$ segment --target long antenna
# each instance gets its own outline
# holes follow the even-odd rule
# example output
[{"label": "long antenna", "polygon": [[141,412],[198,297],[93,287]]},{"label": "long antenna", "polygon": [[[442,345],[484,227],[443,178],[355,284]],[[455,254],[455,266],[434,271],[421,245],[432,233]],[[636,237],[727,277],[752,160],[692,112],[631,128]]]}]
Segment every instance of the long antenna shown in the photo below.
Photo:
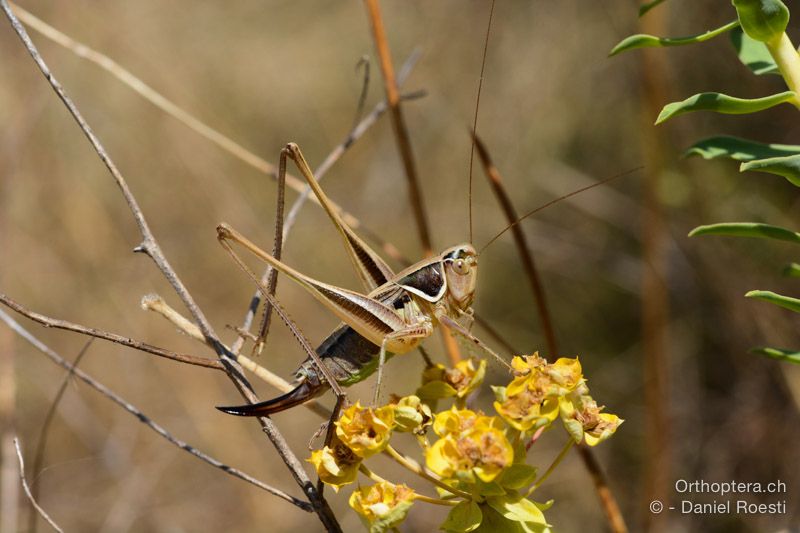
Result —
[{"label": "long antenna", "polygon": [[552,200],[534,209],[522,216],[506,227],[487,242],[479,251],[479,255],[490,245],[494,242],[507,231],[532,215],[552,205],[576,195],[607,183],[618,178],[628,175],[644,168],[644,166],[639,166],[617,174],[576,190]]},{"label": "long antenna", "polygon": [[476,102],[473,121],[472,131],[469,170],[468,198],[469,212],[469,242],[473,243],[473,229],[472,198],[473,166],[475,146],[475,136],[477,133],[477,121],[483,80],[490,34],[495,4],[495,0],[492,0],[485,38]]}]

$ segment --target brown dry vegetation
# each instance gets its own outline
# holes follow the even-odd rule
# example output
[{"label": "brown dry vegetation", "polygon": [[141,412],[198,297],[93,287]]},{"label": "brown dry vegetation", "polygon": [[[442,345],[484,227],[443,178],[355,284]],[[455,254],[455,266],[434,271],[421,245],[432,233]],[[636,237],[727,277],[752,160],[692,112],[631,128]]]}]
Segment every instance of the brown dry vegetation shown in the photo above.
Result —
[{"label": "brown dry vegetation", "polygon": [[[798,369],[746,354],[753,344],[798,345],[797,322],[777,309],[741,298],[746,289],[790,287],[773,273],[788,259],[788,248],[772,244],[684,236],[699,223],[741,219],[780,221],[798,208],[790,186],[768,175],[737,175],[735,165],[677,160],[681,150],[702,135],[724,131],[785,143],[798,128],[780,108],[741,120],[707,115],[684,117],[665,127],[662,199],[668,222],[666,249],[670,300],[667,405],[672,455],[670,478],[788,482],[788,515],[736,521],[735,517],[670,518],[679,529],[736,528],[743,531],[772,529],[800,521],[797,400],[800,389]],[[351,128],[362,79],[354,67],[363,53],[374,57],[366,15],[360,2],[26,2],[22,6],[61,30],[112,57],[181,106],[273,163],[285,142],[296,141],[314,167]],[[150,261],[130,252],[140,238],[113,181],[5,22],[0,25],[0,291],[42,313],[120,333],[179,351],[214,356],[154,314],[139,310],[140,296],[156,291],[178,308],[180,303]],[[607,60],[606,53],[620,38],[637,30],[632,2],[499,2],[495,11],[478,126],[520,212],[584,185],[643,164],[642,118],[640,57],[633,54]],[[254,288],[216,243],[215,226],[224,220],[269,249],[274,215],[275,182],[213,146],[100,70],[32,33],[41,52],[125,174],[168,258],[225,340],[234,336],[222,326],[240,322]],[[641,172],[542,211],[525,224],[529,242],[536,254],[564,355],[580,355],[595,397],[626,420],[616,436],[597,450],[629,525],[636,531],[647,515],[643,486],[648,457],[641,342]],[[319,520],[171,447],[132,417],[80,383],[68,388],[52,426],[44,471],[35,475],[42,505],[67,531],[284,531],[319,528]],[[484,1],[383,1],[382,8],[397,66],[418,46],[424,53],[405,89],[426,89],[427,98],[404,105],[436,248],[467,240],[468,129],[471,124],[488,7]],[[299,491],[256,423],[220,414],[212,406],[240,401],[225,376],[97,341],[80,365],[187,443],[295,495]],[[392,129],[386,116],[336,164],[323,185],[331,197],[411,258],[420,254]],[[483,254],[476,309],[522,352],[543,348],[544,338],[509,235]],[[747,77],[722,39],[691,51],[670,51],[666,92],[671,101],[700,90],[725,89],[744,97],[768,94],[778,81]],[[308,204],[284,251],[286,262],[319,279],[352,288],[359,287],[336,233],[320,209]],[[29,455],[63,373],[18,338],[1,348],[15,356],[16,429]],[[537,496],[557,500],[547,518],[562,531],[602,528],[603,517],[578,455],[571,457]],[[282,279],[277,295],[313,342],[321,340],[337,321],[302,290]],[[506,224],[477,164],[474,203],[475,243],[482,244]],[[276,322],[260,362],[286,378],[304,356],[285,328]],[[298,408],[274,418],[301,458],[320,419]],[[409,394],[417,385],[423,361],[414,353],[389,363],[386,390]],[[727,9],[691,6],[698,17],[672,21],[668,31],[677,36],[721,25],[734,15]],[[86,339],[24,322],[35,334],[71,360]],[[408,531],[429,530],[441,521],[442,509],[419,504],[405,526]],[[346,504],[348,489],[337,495],[327,493],[346,532],[361,526]],[[560,437],[535,450],[533,462],[545,467],[560,447]],[[378,66],[374,64],[368,107],[383,97]],[[379,457],[374,470],[393,480],[404,475]],[[352,398],[371,398],[371,380],[350,390]],[[438,337],[427,343],[438,359],[444,359]],[[256,381],[262,398],[274,392]],[[488,394],[474,403],[488,409]],[[501,380],[497,367],[488,379]]]}]

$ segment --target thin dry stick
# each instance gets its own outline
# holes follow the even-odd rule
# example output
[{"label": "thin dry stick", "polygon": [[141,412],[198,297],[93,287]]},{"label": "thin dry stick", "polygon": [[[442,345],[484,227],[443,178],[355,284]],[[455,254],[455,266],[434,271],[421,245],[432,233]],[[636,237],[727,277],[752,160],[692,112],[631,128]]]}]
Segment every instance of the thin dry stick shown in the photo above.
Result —
[{"label": "thin dry stick", "polygon": [[[342,142],[333,149],[314,173],[319,182],[328,171],[341,157],[385,112],[387,108],[386,101],[377,104],[368,116],[363,119],[347,136]],[[250,301],[245,317],[239,330],[240,334],[232,345],[233,353],[239,354],[261,301],[261,291],[257,288]],[[286,217],[283,227],[283,238],[284,242],[288,240],[289,234],[294,225],[301,209],[311,192],[311,188],[306,184],[303,191],[293,204]],[[415,50],[405,62],[398,77],[399,83],[403,82],[411,72],[420,56],[419,50]],[[383,248],[391,258],[402,261],[402,256],[399,250],[389,243],[384,242]],[[272,267],[267,266],[261,277],[261,283],[267,283]],[[361,232],[369,235],[373,242],[380,242],[373,234],[369,232],[362,225]],[[422,96],[424,92],[418,92],[403,96],[403,99],[410,99]]]},{"label": "thin dry stick", "polygon": [[106,340],[141,351],[187,364],[219,370],[225,370],[224,365],[217,360],[185,354],[180,354],[127,337],[97,329],[46,316],[29,310],[5,294],[0,293],[0,302],[16,312],[46,327],[51,327],[75,332],[92,337]]},{"label": "thin dry stick", "polygon": [[20,447],[18,438],[15,437],[13,442],[16,450],[19,466],[19,474],[21,483],[26,494],[31,504],[36,510],[48,523],[52,528],[60,533],[64,531],[58,526],[35,500],[31,492],[25,477],[24,466],[24,462]]},{"label": "thin dry stick", "polygon": [[[545,333],[548,350],[552,357],[557,357],[559,353],[555,334],[541,281],[521,226],[520,221],[541,209],[587,188],[573,192],[530,212],[521,218],[516,216],[516,212],[505,189],[499,172],[493,164],[486,148],[475,135],[474,137],[479,154],[487,175],[510,225],[507,229],[512,229],[517,248],[533,289],[542,328]],[[584,464],[593,481],[610,528],[616,533],[626,532],[627,528],[619,507],[610,489],[604,473],[592,451],[584,444],[577,447]],[[484,249],[498,237],[494,237],[482,248]],[[605,182],[605,180],[592,185],[595,186]]]},{"label": "thin dry stick", "polygon": [[[15,4],[12,4],[22,20],[40,34],[81,57],[96,64],[114,76],[157,107],[230,154],[259,171],[275,179],[277,175],[275,166],[210,126],[204,123],[153,89],[109,57],[62,33]],[[374,232],[366,231],[383,249],[388,255],[393,256],[397,251],[396,247],[378,237]],[[306,183],[291,175],[287,175],[287,185],[298,192],[302,192]],[[361,221],[351,214],[341,209],[341,216],[354,229],[361,227]],[[316,198],[312,196],[312,201],[318,203]]]},{"label": "thin dry stick", "polygon": [[378,0],[365,0],[370,22],[383,76],[387,100],[390,108],[393,127],[408,183],[411,203],[421,243],[425,255],[429,256],[433,253],[427,219],[425,211],[409,137],[402,110],[393,66],[378,2]]},{"label": "thin dry stick", "polygon": [[276,488],[270,486],[251,476],[225,464],[173,436],[165,429],[156,423],[136,407],[82,370],[76,368],[59,354],[46,345],[23,327],[4,311],[0,308],[0,319],[8,325],[14,332],[54,362],[102,394],[133,415],[149,428],[174,445],[213,466],[233,476],[248,482],[290,503],[307,512],[312,512],[313,508],[309,503],[294,497]]},{"label": "thin dry stick", "polygon": [[[73,375],[73,369],[77,367],[81,360],[84,356],[95,339],[93,336],[84,345],[72,363],[69,371],[64,376],[61,384],[49,407],[39,432],[39,436],[37,441],[32,470],[34,481],[42,468],[49,429],[61,399],[62,398]],[[28,519],[28,531],[36,531],[37,514],[32,506]],[[37,482],[33,484],[32,491],[33,500],[38,500],[39,493],[38,488],[40,486]]]},{"label": "thin dry stick", "polygon": [[[385,29],[379,7],[378,0],[365,0],[376,49],[378,54],[384,81],[385,90],[390,108],[393,128],[403,164],[408,184],[410,201],[424,255],[428,257],[432,256],[433,252],[427,218],[418,178],[409,136],[399,99],[399,95]],[[441,337],[450,360],[454,365],[461,359],[460,350],[456,341],[446,328],[441,328]]]},{"label": "thin dry stick", "polygon": [[[530,249],[525,238],[521,225],[517,224],[510,228],[525,272],[529,280],[533,293],[541,326],[545,336],[550,358],[558,357],[557,343],[544,289]],[[509,224],[513,223],[518,217],[517,213],[505,188],[498,170],[493,163],[485,146],[479,137],[473,132],[473,145],[477,150],[486,175]]]},{"label": "thin dry stick", "polygon": [[[29,53],[54,90],[72,115],[113,177],[120,189],[140,231],[143,241],[134,250],[146,253],[155,263],[186,306],[204,335],[226,366],[227,374],[240,392],[249,401],[255,403],[258,399],[235,359],[224,347],[214,332],[212,327],[184,285],[170,265],[153,235],[135,198],[122,175],[61,85],[55,78],[41,56],[22,25],[11,10],[6,0],[0,0],[0,5]],[[303,466],[291,450],[282,435],[272,421],[266,417],[258,417],[259,422],[293,477],[309,499],[324,526],[330,531],[342,531],[328,503],[318,494]]]},{"label": "thin dry stick", "polygon": [[[665,169],[664,148],[667,141],[664,129],[652,127],[652,117],[658,113],[663,102],[667,100],[670,81],[669,68],[666,55],[645,51],[641,56],[642,89],[640,93],[640,117],[642,122],[641,149],[647,164],[642,189],[641,227],[642,251],[641,307],[642,315],[643,376],[645,408],[645,447],[648,459],[645,463],[643,501],[666,500],[670,497],[671,457],[669,370],[668,324],[669,320],[669,290],[666,282],[668,266],[667,230],[659,193]],[[669,8],[668,4],[640,19],[642,32],[662,35],[668,33]],[[648,531],[658,532],[666,529],[668,516],[655,513],[646,513],[643,524]]]}]

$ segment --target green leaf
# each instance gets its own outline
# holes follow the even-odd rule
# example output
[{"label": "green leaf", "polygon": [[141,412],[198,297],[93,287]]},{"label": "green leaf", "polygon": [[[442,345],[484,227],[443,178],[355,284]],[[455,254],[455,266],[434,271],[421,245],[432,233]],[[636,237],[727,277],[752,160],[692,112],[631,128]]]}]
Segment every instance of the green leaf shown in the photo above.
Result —
[{"label": "green leaf", "polygon": [[703,42],[711,39],[719,35],[739,26],[739,21],[733,21],[721,27],[699,34],[690,36],[675,38],[660,38],[655,36],[644,34],[640,34],[632,35],[624,39],[613,48],[609,54],[610,57],[629,50],[650,47],[662,47],[679,46]]},{"label": "green leaf", "polygon": [[526,533],[520,522],[509,520],[505,518],[499,513],[486,504],[482,504],[480,507],[483,514],[483,519],[481,525],[475,530],[475,533]]},{"label": "green leaf", "polygon": [[740,27],[732,29],[730,36],[732,43],[741,62],[756,75],[771,74],[781,75],[779,69],[768,49],[764,43],[751,38]]},{"label": "green leaf", "polygon": [[485,482],[476,477],[474,483],[474,488],[473,492],[482,496],[502,496],[508,493],[497,481]]},{"label": "green leaf", "polygon": [[694,95],[682,101],[668,104],[663,108],[654,124],[659,124],[675,116],[694,111],[704,110],[727,114],[743,114],[752,113],[764,110],[796,98],[796,94],[790,90],[758,99],[743,99],[729,96],[719,93],[702,93]]},{"label": "green leaf", "polygon": [[524,523],[526,530],[535,531],[548,531],[549,527],[543,513],[532,501],[517,494],[488,498],[487,501],[491,507],[505,518],[509,520]]},{"label": "green leaf", "polygon": [[479,527],[483,519],[483,514],[478,504],[471,500],[461,502],[451,509],[445,521],[439,528],[449,532],[464,533],[470,532]]},{"label": "green leaf", "polygon": [[796,364],[800,364],[800,351],[765,347],[761,348],[752,349],[751,352],[771,358]]},{"label": "green leaf", "polygon": [[783,271],[783,275],[789,277],[800,277],[800,264],[795,263],[791,263],[785,267]]},{"label": "green leaf", "polygon": [[740,171],[744,172],[749,170],[770,173],[782,176],[794,185],[800,187],[800,155],[789,155],[791,156],[776,157],[761,159],[745,162],[740,165]]},{"label": "green leaf", "polygon": [[789,19],[789,9],[779,0],[731,0],[737,11],[738,17],[745,32],[750,37],[758,41],[767,42],[779,37],[786,29]]},{"label": "green leaf", "polygon": [[665,1],[666,0],[652,0],[651,2],[641,5],[639,9],[639,17],[641,17],[649,11]]},{"label": "green leaf", "polygon": [[746,293],[745,297],[751,298],[755,298],[780,306],[800,314],[800,299],[795,298],[782,295],[769,291],[755,290]]},{"label": "green leaf", "polygon": [[694,229],[689,233],[689,237],[701,235],[713,235],[776,239],[796,243],[800,243],[800,233],[776,226],[760,223],[743,222],[739,223],[722,223],[700,226]]},{"label": "green leaf", "polygon": [[684,152],[684,158],[696,155],[708,160],[720,157],[725,157],[740,161],[747,161],[800,154],[800,145],[766,144],[731,136],[714,136],[702,140],[694,144]]},{"label": "green leaf", "polygon": [[510,489],[521,489],[531,484],[537,476],[537,468],[524,463],[515,463],[510,466],[504,471],[499,479],[499,484]]}]

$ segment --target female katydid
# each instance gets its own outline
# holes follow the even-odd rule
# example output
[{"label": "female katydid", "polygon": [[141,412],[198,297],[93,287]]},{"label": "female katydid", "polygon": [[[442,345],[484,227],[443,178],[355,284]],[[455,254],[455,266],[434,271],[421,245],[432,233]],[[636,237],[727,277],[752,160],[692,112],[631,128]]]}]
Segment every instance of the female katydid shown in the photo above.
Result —
[{"label": "female katydid", "polygon": [[[389,356],[413,350],[441,324],[468,339],[506,366],[507,362],[470,333],[468,327],[472,320],[472,305],[477,278],[478,254],[472,245],[467,243],[451,247],[434,257],[420,261],[396,274],[343,220],[317,182],[297,145],[290,142],[284,151],[295,163],[343,238],[347,250],[368,293],[362,294],[315,280],[297,271],[261,249],[237,231],[222,223],[218,228],[218,239],[233,253],[227,241],[236,242],[299,284],[332,311],[342,322],[320,345],[316,351],[337,383],[347,386],[364,380],[377,370],[378,374],[375,395],[376,403],[380,389],[384,362]],[[310,357],[295,372],[297,386],[286,394],[260,403],[233,407],[219,407],[223,412],[243,416],[263,416],[301,404],[323,393],[329,386]],[[468,323],[467,328],[460,323],[460,318]]]}]

